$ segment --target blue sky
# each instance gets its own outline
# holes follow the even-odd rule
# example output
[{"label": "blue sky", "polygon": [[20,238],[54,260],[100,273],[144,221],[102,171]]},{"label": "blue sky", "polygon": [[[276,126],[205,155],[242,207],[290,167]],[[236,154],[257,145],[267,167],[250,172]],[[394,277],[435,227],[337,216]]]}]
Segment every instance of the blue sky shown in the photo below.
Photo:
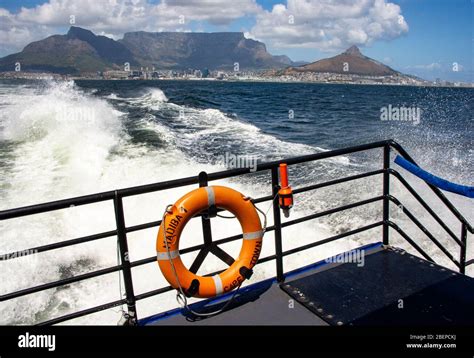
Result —
[{"label": "blue sky", "polygon": [[[21,50],[28,42],[56,33],[64,33],[69,26],[69,14],[76,14],[76,25],[90,29],[96,33],[118,38],[125,32],[137,30],[160,31],[243,31],[247,36],[265,42],[269,51],[274,54],[285,54],[294,60],[312,61],[337,54],[353,44],[358,45],[363,53],[403,72],[414,74],[427,79],[441,78],[445,80],[474,82],[473,29],[473,5],[470,0],[332,0],[221,0],[167,0],[165,5],[161,0],[116,0],[115,4],[110,0],[0,0],[0,56]],[[177,18],[182,16],[185,23],[178,23]],[[289,17],[293,17],[293,23],[289,23]]]}]

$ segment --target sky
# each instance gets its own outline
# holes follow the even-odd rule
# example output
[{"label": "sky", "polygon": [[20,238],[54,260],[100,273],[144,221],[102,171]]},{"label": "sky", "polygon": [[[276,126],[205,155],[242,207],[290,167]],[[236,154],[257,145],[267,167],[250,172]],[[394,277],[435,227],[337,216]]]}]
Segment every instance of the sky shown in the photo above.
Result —
[{"label": "sky", "polygon": [[228,31],[243,31],[247,37],[264,42],[271,53],[277,55],[286,54],[293,60],[313,61],[335,55],[356,44],[364,54],[384,63],[397,70],[431,80],[438,78],[451,81],[474,82],[473,18],[474,6],[472,0],[0,0],[0,57],[21,51],[26,44],[54,34],[65,34],[71,25],[87,28],[98,34],[120,39],[126,31],[194,31],[205,32]]}]

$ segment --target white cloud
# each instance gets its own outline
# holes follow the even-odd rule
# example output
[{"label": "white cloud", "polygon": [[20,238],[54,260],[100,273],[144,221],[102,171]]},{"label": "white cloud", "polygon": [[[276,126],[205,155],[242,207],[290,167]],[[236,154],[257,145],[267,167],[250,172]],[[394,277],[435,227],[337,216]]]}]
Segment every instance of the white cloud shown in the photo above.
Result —
[{"label": "white cloud", "polygon": [[0,54],[7,54],[18,50],[18,47],[25,45],[31,41],[36,40],[49,34],[47,27],[37,24],[24,24],[15,16],[5,9],[0,8]]},{"label": "white cloud", "polygon": [[368,45],[377,40],[384,39],[392,39],[402,35],[408,31],[408,25],[403,17],[399,6],[384,0],[287,0],[286,4],[276,4],[271,11],[262,11],[257,14],[256,24],[250,32],[254,38],[264,41],[275,48],[288,48],[293,47],[314,48],[324,51],[331,51],[343,49],[353,45]]},{"label": "white cloud", "polygon": [[225,0],[163,0],[157,4],[151,3],[147,0],[50,0],[48,2],[33,8],[22,8],[17,17],[22,21],[55,26],[63,26],[68,22],[71,15],[75,16],[77,21],[83,26],[93,26],[114,32],[121,29],[138,28],[138,26],[156,27],[174,25],[179,24],[181,17],[190,21],[198,20],[226,24],[249,13],[255,13],[261,9],[255,0],[240,0],[233,3]]},{"label": "white cloud", "polygon": [[[90,29],[99,34],[106,34],[114,38],[119,38],[124,32],[141,30],[150,31],[185,31],[189,23],[195,21],[204,21],[214,24],[224,25],[244,16],[262,11],[256,0],[241,0],[230,2],[226,0],[163,0],[159,3],[151,3],[147,0],[50,0],[33,8],[22,7],[18,13],[12,13],[0,7],[0,56],[20,49],[30,42],[58,32],[58,29],[63,29],[73,25]],[[71,23],[72,15],[76,23]]]},{"label": "white cloud", "polygon": [[163,0],[163,3],[159,10],[170,15],[178,16],[182,15],[190,20],[207,21],[213,24],[226,24],[234,20],[250,14],[254,14],[261,11],[261,7],[257,4],[256,0],[239,0],[235,1],[223,0]]},{"label": "white cloud", "polygon": [[191,22],[200,29],[203,24],[225,25],[245,16],[255,16],[256,24],[247,34],[251,38],[262,40],[274,48],[302,47],[330,51],[346,48],[352,45],[368,45],[376,40],[395,38],[408,31],[408,26],[401,14],[401,7],[385,0],[287,0],[273,6],[271,11],[264,10],[255,0],[163,0],[152,3],[148,0],[50,0],[42,4],[29,8],[23,7],[16,13],[12,13],[0,7],[0,56],[21,50],[28,43],[56,33],[63,33],[70,25],[71,16],[74,16],[76,26],[87,28],[98,34],[104,34],[116,39],[120,38],[125,32],[142,30],[147,31],[189,31]]}]

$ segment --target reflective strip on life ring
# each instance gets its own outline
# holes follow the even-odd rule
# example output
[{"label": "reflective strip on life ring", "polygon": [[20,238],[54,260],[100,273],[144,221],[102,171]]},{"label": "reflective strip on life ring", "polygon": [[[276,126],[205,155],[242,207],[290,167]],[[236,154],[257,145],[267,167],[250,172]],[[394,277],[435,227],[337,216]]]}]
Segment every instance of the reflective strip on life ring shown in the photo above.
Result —
[{"label": "reflective strip on life ring", "polygon": [[[199,291],[193,296],[204,298],[213,297],[219,294],[231,291],[242,283],[245,278],[239,271],[243,266],[250,270],[256,264],[261,251],[263,232],[259,216],[252,202],[242,194],[232,189],[221,186],[209,186],[196,189],[185,195],[176,202],[165,216],[164,221],[160,226],[156,242],[157,256],[157,261],[163,274],[172,287],[179,288],[170,260],[173,262],[181,287],[186,290],[190,287],[193,280],[199,280]],[[184,265],[179,254],[179,240],[184,227],[192,217],[209,208],[212,205],[227,210],[236,216],[240,223],[243,231],[242,247],[238,257],[228,269],[217,275],[206,277],[197,275],[189,271]],[[165,238],[168,244],[169,255],[166,247]],[[166,227],[166,235],[163,231]]]}]

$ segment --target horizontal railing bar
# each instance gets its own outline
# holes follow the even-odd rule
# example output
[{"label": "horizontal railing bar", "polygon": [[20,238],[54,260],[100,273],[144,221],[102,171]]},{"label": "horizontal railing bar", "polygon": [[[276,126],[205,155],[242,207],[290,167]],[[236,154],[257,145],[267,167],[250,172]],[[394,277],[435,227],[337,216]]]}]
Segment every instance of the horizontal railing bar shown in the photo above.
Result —
[{"label": "horizontal railing bar", "polygon": [[394,229],[410,244],[424,257],[429,261],[433,262],[434,264],[434,260],[419,246],[396,224],[389,220],[388,225]]},{"label": "horizontal railing bar", "polygon": [[304,187],[303,188],[299,188],[293,189],[293,194],[298,194],[304,192],[321,188],[346,182],[355,180],[380,174],[383,174],[385,170],[384,169],[380,169],[380,170],[373,171],[355,175],[350,176],[333,180]]},{"label": "horizontal railing bar", "polygon": [[109,192],[104,192],[66,199],[59,200],[45,203],[27,206],[11,209],[0,211],[0,220],[3,220],[41,213],[84,205],[91,204],[113,199],[114,197],[114,191],[107,191]]},{"label": "horizontal railing bar", "polygon": [[137,260],[130,263],[130,264],[132,268],[135,267],[151,263],[157,261],[157,257],[156,255],[154,256],[142,259]]},{"label": "horizontal railing bar", "polygon": [[159,226],[160,225],[161,225],[162,220],[157,220],[159,221],[154,221],[142,224],[131,226],[126,228],[124,232],[129,233],[147,229]]},{"label": "horizontal railing bar", "polygon": [[101,305],[90,308],[75,312],[55,318],[35,324],[38,326],[54,325],[66,321],[84,316],[99,312],[116,307],[122,305],[126,303],[126,299],[123,299],[111,302]]},{"label": "horizontal railing bar", "polygon": [[392,169],[389,169],[389,173],[395,176],[402,184],[412,195],[428,212],[449,235],[456,243],[462,247],[464,246],[463,244],[452,231],[444,222],[433,210],[426,202],[415,190],[406,180],[400,173]]},{"label": "horizontal railing bar", "polygon": [[[456,208],[447,197],[443,194],[441,190],[435,186],[425,181],[425,182],[430,188],[453,214],[462,223],[464,223],[470,232],[473,233],[473,228],[470,224],[465,218]],[[407,152],[400,144],[393,140],[389,140],[390,145],[402,155],[406,159],[416,165],[417,165],[413,158]]]},{"label": "horizontal railing bar", "polygon": [[252,199],[252,202],[255,204],[264,202],[269,201],[273,199],[272,195],[266,195],[268,196],[264,196],[256,199]]},{"label": "horizontal railing bar", "polygon": [[392,201],[395,205],[399,206],[401,205],[403,211],[412,222],[439,248],[449,259],[459,267],[460,265],[451,253],[445,248],[443,246],[431,233],[404,205],[396,198],[391,195],[387,196],[391,202]]},{"label": "horizontal railing bar", "polygon": [[169,286],[168,286],[146,292],[141,294],[135,295],[135,300],[137,301],[145,299],[153,296],[162,294],[173,290],[173,287]]},{"label": "horizontal railing bar", "polygon": [[267,256],[263,258],[258,259],[257,264],[260,264],[271,261],[276,259],[277,255],[273,254],[274,255]]},{"label": "horizontal railing bar", "polygon": [[0,302],[34,293],[53,288],[77,282],[83,280],[96,277],[115,272],[122,269],[122,265],[115,266],[86,273],[47,283],[16,291],[11,293],[5,294],[0,296]]},{"label": "horizontal railing bar", "polygon": [[335,213],[342,211],[351,209],[360,206],[372,203],[381,200],[385,197],[382,195],[376,197],[360,201],[355,203],[349,204],[331,209],[320,212],[296,219],[282,223],[282,227],[286,227],[317,218]]},{"label": "horizontal railing bar", "polygon": [[257,171],[264,170],[268,170],[274,167],[278,167],[280,164],[285,163],[289,166],[290,165],[300,164],[306,162],[318,160],[325,159],[337,156],[355,153],[366,150],[380,148],[384,147],[387,143],[391,143],[389,139],[384,141],[374,142],[366,144],[360,145],[339,149],[312,154],[286,159],[279,160],[258,165]]},{"label": "horizontal railing bar", "polygon": [[352,235],[378,227],[383,225],[383,220],[375,223],[368,225],[352,230],[315,242],[311,243],[292,249],[282,252],[283,256],[287,256],[302,251],[322,245]]},{"label": "horizontal railing bar", "polygon": [[[156,183],[110,191],[78,197],[22,207],[0,211],[0,220],[10,219],[27,215],[37,214],[55,210],[64,209],[69,207],[95,203],[107,200],[113,200],[117,191],[117,197],[125,197],[133,195],[138,195],[190,185],[198,184],[198,176],[193,176]],[[329,158],[342,155],[349,154],[371,149],[380,148],[391,141],[381,141],[345,148],[323,152],[269,162],[258,165],[255,171],[251,168],[240,168],[216,172],[208,174],[208,180],[211,181],[234,177],[239,175],[268,170],[282,163],[287,163],[288,165],[299,164],[306,162]]]},{"label": "horizontal railing bar", "polygon": [[20,250],[6,254],[0,254],[0,261],[5,261],[14,258],[21,257],[21,254],[27,252],[31,255],[52,250],[66,247],[84,243],[105,238],[115,236],[116,234],[116,230],[112,230],[110,231],[101,233],[82,237],[64,241],[62,241],[33,248],[30,249]]}]

